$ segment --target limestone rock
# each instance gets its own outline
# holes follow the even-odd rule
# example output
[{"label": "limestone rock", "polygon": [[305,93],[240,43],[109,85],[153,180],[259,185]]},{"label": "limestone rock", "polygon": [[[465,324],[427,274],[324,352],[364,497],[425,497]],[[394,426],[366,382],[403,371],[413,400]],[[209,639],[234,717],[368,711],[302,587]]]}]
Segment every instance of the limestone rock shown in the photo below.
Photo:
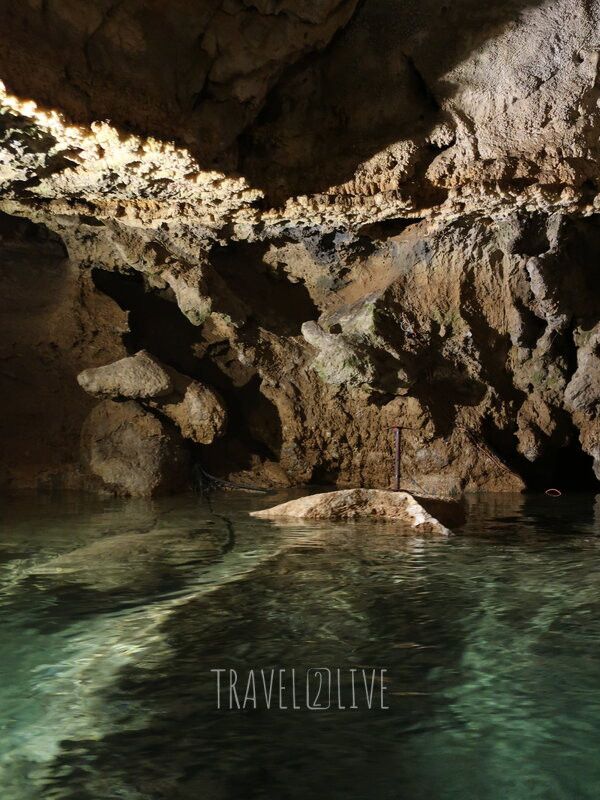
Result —
[{"label": "limestone rock", "polygon": [[94,408],[84,423],[81,438],[83,460],[89,470],[101,480],[105,487],[119,495],[142,497],[168,493],[183,488],[189,476],[189,460],[181,438],[178,433],[133,401],[118,403],[107,399]]},{"label": "limestone rock", "polygon": [[212,309],[212,301],[203,284],[200,267],[185,272],[175,271],[170,268],[164,272],[164,278],[174,292],[178,305],[182,312],[190,321],[194,325],[199,326],[209,317]]},{"label": "limestone rock", "polygon": [[366,386],[371,385],[374,381],[375,371],[367,353],[361,351],[360,346],[354,346],[342,336],[325,332],[314,322],[305,322],[302,327],[302,334],[307,342],[317,349],[318,354],[312,364],[313,369],[317,372],[323,381],[331,385]]},{"label": "limestone rock", "polygon": [[133,356],[127,357],[107,365],[82,371],[77,378],[80,385],[85,391],[94,396],[102,398],[115,398],[119,397],[131,399],[150,398],[169,394],[172,390],[172,383],[169,375],[160,363],[145,351],[141,350]]},{"label": "limestone rock", "polygon": [[122,398],[137,399],[142,405],[159,411],[175,423],[184,437],[200,444],[210,444],[226,430],[227,413],[223,402],[216,392],[203,384],[179,373],[171,367],[167,367],[143,349],[134,355],[101,367],[84,370],[78,377],[78,382],[88,393],[98,397],[117,399]]},{"label": "limestone rock", "polygon": [[190,381],[186,385],[178,387],[180,393],[172,401],[170,396],[163,401],[155,401],[150,404],[159,409],[175,423],[185,438],[200,444],[210,444],[225,432],[227,421],[227,414],[223,401],[215,391],[197,381]]},{"label": "limestone rock", "polygon": [[290,501],[266,510],[251,512],[252,516],[263,519],[291,518],[312,520],[331,519],[344,519],[351,520],[363,517],[401,522],[406,524],[419,533],[446,536],[452,532],[432,516],[409,493],[369,489],[349,489],[333,492],[316,494]]},{"label": "limestone rock", "polygon": [[600,420],[598,416],[598,411],[600,404],[600,324],[587,333],[578,351],[577,368],[565,390],[565,405],[572,411],[574,420],[581,432],[580,436],[582,447],[594,460],[594,473],[600,481]]},{"label": "limestone rock", "polygon": [[[73,381],[81,368],[121,358],[125,334],[168,363],[185,363],[188,375],[216,374],[235,404],[236,425],[224,434],[221,462],[233,473],[273,461],[292,483],[388,486],[393,462],[389,425],[403,425],[402,469],[426,491],[520,490],[530,476],[572,458],[585,471],[580,449],[600,455],[595,406],[600,395],[598,358],[586,356],[586,336],[600,320],[600,279],[594,266],[600,246],[600,93],[598,79],[600,0],[488,0],[393,0],[253,1],[150,3],[127,0],[114,4],[7,0],[0,6],[0,211],[13,222],[24,217],[52,238],[60,251],[21,262],[10,246],[3,297],[10,318],[2,330],[3,444],[7,443],[4,472],[9,481],[73,466],[73,440],[90,403]],[[171,394],[135,398],[175,421],[200,442],[209,439],[176,386]],[[8,299],[14,276],[29,307]],[[111,275],[104,297],[93,274]],[[134,282],[139,290],[133,305],[123,302]]]},{"label": "limestone rock", "polygon": [[592,418],[596,418],[600,397],[600,324],[588,332],[578,351],[577,368],[565,390],[565,404],[575,412],[583,413]]}]

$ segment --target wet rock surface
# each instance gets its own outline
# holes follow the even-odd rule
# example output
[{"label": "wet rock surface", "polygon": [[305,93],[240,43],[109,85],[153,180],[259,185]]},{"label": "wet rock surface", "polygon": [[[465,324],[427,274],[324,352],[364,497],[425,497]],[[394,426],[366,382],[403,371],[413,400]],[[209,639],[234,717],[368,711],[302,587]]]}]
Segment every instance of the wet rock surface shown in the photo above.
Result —
[{"label": "wet rock surface", "polygon": [[[287,502],[269,509],[251,512],[252,516],[264,519],[283,519],[287,518],[312,520],[341,519],[351,520],[363,517],[400,522],[416,532],[446,536],[451,532],[440,522],[429,514],[417,500],[406,492],[397,492],[362,489],[353,489],[311,495]],[[406,531],[399,526],[396,530],[401,533]]]}]

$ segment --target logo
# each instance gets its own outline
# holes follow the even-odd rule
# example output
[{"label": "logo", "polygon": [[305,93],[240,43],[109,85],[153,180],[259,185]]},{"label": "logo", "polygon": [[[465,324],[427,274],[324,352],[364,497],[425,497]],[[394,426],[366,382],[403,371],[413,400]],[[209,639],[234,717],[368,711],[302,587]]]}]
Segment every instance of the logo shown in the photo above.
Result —
[{"label": "logo", "polygon": [[240,711],[262,709],[273,709],[291,711],[306,710],[314,712],[325,711],[388,710],[385,694],[387,690],[386,668],[340,668],[318,667],[304,670],[276,668],[253,668],[244,673],[234,669],[216,668],[209,670],[215,675],[216,691],[216,706],[218,710]]}]

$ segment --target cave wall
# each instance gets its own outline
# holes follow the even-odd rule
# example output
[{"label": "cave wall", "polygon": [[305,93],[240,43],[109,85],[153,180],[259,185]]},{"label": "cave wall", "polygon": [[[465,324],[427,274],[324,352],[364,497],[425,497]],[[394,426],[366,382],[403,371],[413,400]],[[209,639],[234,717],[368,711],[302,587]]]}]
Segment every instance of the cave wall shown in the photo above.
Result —
[{"label": "cave wall", "polygon": [[29,484],[55,473],[68,485],[85,485],[86,468],[78,451],[79,430],[94,403],[75,382],[77,372],[144,350],[190,379],[217,390],[228,412],[228,431],[212,443],[190,445],[192,458],[213,474],[274,486],[309,482],[388,486],[392,461],[390,425],[403,425],[402,476],[409,487],[444,493],[473,489],[512,490],[555,483],[587,489],[600,475],[600,444],[597,433],[599,288],[598,101],[599,3],[547,0],[426,2],[266,0],[161,4],[150,0],[10,2],[0,3],[0,21],[6,34],[0,47],[0,206],[7,231],[0,243],[6,310],[5,358],[8,372],[30,382],[31,392],[3,373],[4,483]]},{"label": "cave wall", "polygon": [[0,487],[4,489],[15,487],[63,487],[80,488],[86,484],[79,468],[79,441],[81,426],[93,403],[77,386],[76,376],[85,366],[101,364],[123,355],[122,335],[127,329],[127,318],[109,298],[95,290],[89,277],[70,262],[61,241],[44,227],[17,218],[0,215],[0,391],[2,412],[0,416]]}]

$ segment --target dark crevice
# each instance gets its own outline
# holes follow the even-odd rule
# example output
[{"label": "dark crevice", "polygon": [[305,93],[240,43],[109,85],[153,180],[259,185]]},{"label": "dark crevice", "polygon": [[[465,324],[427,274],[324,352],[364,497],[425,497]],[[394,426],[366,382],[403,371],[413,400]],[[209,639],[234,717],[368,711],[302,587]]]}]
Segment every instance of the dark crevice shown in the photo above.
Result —
[{"label": "dark crevice", "polygon": [[517,442],[514,432],[506,429],[501,430],[489,419],[484,421],[480,437],[481,443],[499,458],[507,468],[521,477],[528,491],[544,491],[549,488],[556,488],[562,491],[597,491],[598,483],[593,470],[593,459],[582,450],[579,439],[579,433],[566,413],[561,412],[554,445],[551,441],[544,447],[544,454],[532,463],[517,452]]},{"label": "dark crevice", "polygon": [[525,481],[527,488],[534,491],[539,491],[554,487],[562,491],[597,491],[599,483],[593,471],[594,462],[592,457],[582,451],[579,436],[579,431],[568,418],[561,427],[563,445],[555,448],[547,448],[544,456],[531,463],[525,460],[521,463],[519,471]]},{"label": "dark crevice", "polygon": [[549,250],[550,246],[547,229],[548,223],[548,216],[543,213],[531,213],[519,219],[520,226],[519,233],[515,239],[512,246],[512,251],[517,254],[531,257],[541,255]]},{"label": "dark crevice", "polygon": [[227,389],[221,384],[220,391],[230,412],[227,434],[209,447],[200,447],[200,456],[204,467],[218,476],[252,468],[253,455],[261,460],[278,461],[282,444],[282,430],[278,412],[273,403],[260,392],[261,380],[257,375],[243,387],[239,388],[230,384]]},{"label": "dark crevice", "polygon": [[129,331],[123,338],[129,354],[144,349],[175,369],[217,390],[224,400],[229,420],[226,435],[209,446],[189,444],[195,457],[200,459],[203,466],[220,477],[252,466],[253,456],[263,460],[278,460],[282,445],[281,423],[276,407],[260,392],[261,380],[256,375],[243,386],[236,386],[215,360],[228,354],[229,343],[224,341],[201,347],[202,356],[196,355],[196,349],[202,342],[201,329],[191,324],[175,304],[146,289],[142,276],[138,273],[125,274],[94,269],[92,275],[96,287],[114,300],[129,313]]},{"label": "dark crevice", "polygon": [[375,241],[381,242],[400,235],[408,228],[422,222],[423,218],[391,218],[364,225],[357,229],[358,236],[363,236]]},{"label": "dark crevice", "polygon": [[302,322],[319,317],[319,312],[303,282],[288,275],[282,265],[266,263],[263,258],[269,246],[268,243],[233,242],[211,251],[211,262],[216,272],[244,303],[249,308],[249,319],[255,321],[260,327],[282,336],[290,336],[299,335]]},{"label": "dark crevice", "polygon": [[0,247],[18,248],[22,247],[28,250],[35,248],[43,248],[45,254],[63,258],[67,258],[67,250],[61,238],[50,230],[46,225],[32,222],[24,217],[13,216],[0,211]]},{"label": "dark crevice", "polygon": [[339,466],[331,464],[326,461],[318,463],[313,469],[309,483],[314,486],[331,487],[336,485],[339,477],[340,471]]},{"label": "dark crevice", "polygon": [[124,343],[129,353],[134,353],[143,348],[181,372],[195,378],[201,377],[198,373],[198,361],[193,352],[193,348],[200,338],[198,329],[183,315],[176,304],[160,297],[156,293],[147,290],[142,276],[138,272],[124,273],[93,269],[92,276],[95,286],[118,303],[120,307],[129,313],[129,332],[124,335]]},{"label": "dark crevice", "polygon": [[440,105],[438,102],[431,89],[425,80],[420,70],[418,69],[412,56],[405,54],[406,63],[407,63],[423,96],[430,105],[432,109],[436,112],[440,111]]}]

